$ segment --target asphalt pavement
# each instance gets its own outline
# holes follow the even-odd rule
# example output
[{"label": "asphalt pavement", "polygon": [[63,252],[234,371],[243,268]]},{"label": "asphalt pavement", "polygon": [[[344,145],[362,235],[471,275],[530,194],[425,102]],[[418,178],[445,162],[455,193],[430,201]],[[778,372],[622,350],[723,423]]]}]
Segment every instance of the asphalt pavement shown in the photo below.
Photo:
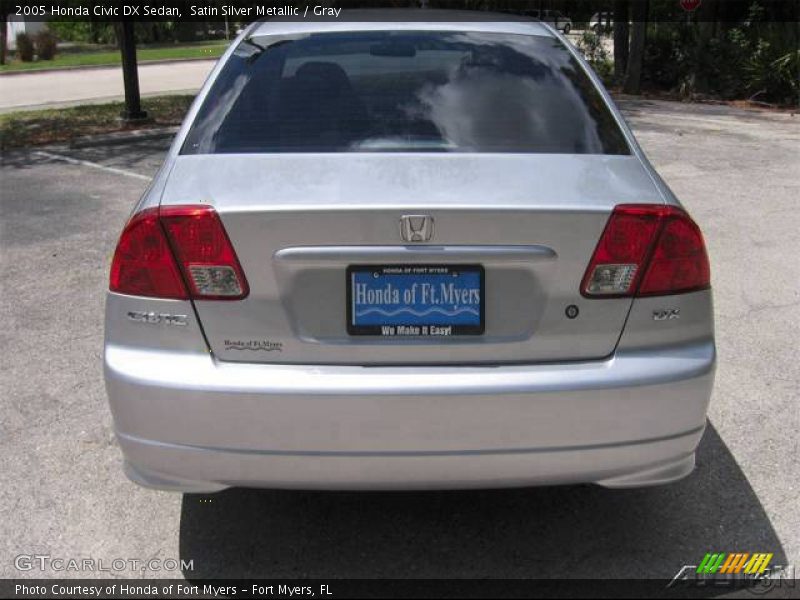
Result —
[{"label": "asphalt pavement", "polygon": [[[103,306],[110,256],[126,217],[160,162],[169,140],[167,136],[84,147],[55,147],[4,155],[0,172],[0,346],[4,351],[0,387],[0,577],[84,576],[93,574],[15,569],[15,556],[40,553],[56,557],[189,559],[186,577],[649,577],[670,578],[685,564],[696,564],[708,551],[774,552],[773,564],[797,564],[800,559],[800,520],[798,516],[800,363],[797,358],[800,335],[800,128],[797,116],[663,102],[629,100],[622,103],[638,138],[655,165],[703,228],[712,261],[719,363],[708,429],[700,448],[696,473],[675,485],[618,492],[587,486],[460,492],[368,493],[232,490],[208,497],[148,491],[125,480],[106,401],[101,368]],[[174,576],[174,571],[115,571],[115,577]]]}]

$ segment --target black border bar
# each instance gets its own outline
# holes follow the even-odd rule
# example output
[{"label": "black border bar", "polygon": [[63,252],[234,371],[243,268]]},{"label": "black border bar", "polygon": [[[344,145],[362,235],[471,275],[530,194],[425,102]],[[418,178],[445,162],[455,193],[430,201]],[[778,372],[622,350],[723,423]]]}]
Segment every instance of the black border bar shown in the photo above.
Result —
[{"label": "black border bar", "polygon": [[573,580],[555,579],[313,579],[306,580],[268,579],[240,580],[130,579],[109,578],[103,579],[0,579],[0,598],[222,598],[265,599],[282,598],[326,600],[345,598],[530,598],[544,597],[565,598],[712,598],[729,596],[761,598],[797,598],[800,593],[798,579],[752,580],[717,578],[691,579],[671,582],[665,579],[577,579]]},{"label": "black border bar", "polygon": [[[302,0],[298,1],[262,0],[0,0],[0,7],[13,18],[23,18],[28,21],[44,21],[56,18],[66,21],[131,21],[136,22],[169,21],[221,22],[227,17],[230,21],[246,23],[261,19],[287,16],[296,20],[335,20],[350,21],[391,20],[391,16],[349,15],[343,13],[335,17],[319,17],[314,14],[315,7],[329,7],[346,9],[407,7],[411,3],[394,0]],[[507,13],[510,20],[527,10],[559,10],[576,21],[596,12],[613,11],[614,0],[498,0],[482,3],[466,0],[427,0],[428,10],[420,10],[418,16],[402,15],[401,20],[448,20],[440,15],[433,15],[438,9],[471,9],[488,7],[491,12],[476,10],[479,19],[480,12],[486,12],[486,19],[496,21]],[[650,3],[649,19],[655,22],[740,22],[747,19],[753,0],[673,0]],[[760,19],[766,22],[797,22],[800,18],[800,0],[758,0],[762,15]],[[217,10],[216,16],[205,11],[192,11],[193,6],[197,9],[213,8]]]}]

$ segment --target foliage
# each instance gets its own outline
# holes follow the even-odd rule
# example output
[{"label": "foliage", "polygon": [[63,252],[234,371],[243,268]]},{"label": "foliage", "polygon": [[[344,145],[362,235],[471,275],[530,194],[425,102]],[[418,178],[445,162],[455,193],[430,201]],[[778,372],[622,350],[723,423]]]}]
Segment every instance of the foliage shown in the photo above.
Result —
[{"label": "foliage", "polygon": [[646,86],[661,89],[673,89],[678,87],[683,79],[689,72],[689,58],[685,54],[689,42],[683,38],[689,31],[681,27],[674,27],[669,24],[660,24],[650,27],[647,33],[643,62],[644,66],[643,79]]},{"label": "foliage", "polygon": [[61,40],[71,42],[80,42],[98,44],[116,44],[116,34],[114,26],[111,22],[89,21],[70,21],[54,19],[48,22],[48,26]]},{"label": "foliage", "polygon": [[800,49],[781,54],[781,50],[774,47],[771,42],[761,39],[756,44],[754,49],[744,64],[744,71],[748,94],[752,92],[752,98],[762,96],[768,100],[789,104],[797,104],[800,94],[800,84],[798,80],[800,73]]},{"label": "foliage", "polygon": [[16,35],[16,52],[18,59],[24,62],[31,62],[34,58],[34,45],[30,35],[23,32],[21,32]]},{"label": "foliage", "polygon": [[[148,21],[135,23],[135,35],[137,42],[145,44],[193,41],[208,38],[207,24],[201,22],[185,21]],[[113,22],[105,21],[78,21],[52,20],[48,24],[61,40],[72,42],[113,45],[117,45],[117,33]]]},{"label": "foliage", "polygon": [[55,35],[47,29],[43,29],[36,34],[33,40],[36,52],[36,54],[40,60],[53,60],[56,54],[57,48],[57,39]]},{"label": "foliage", "polygon": [[[797,104],[800,91],[798,80],[800,65],[796,26],[790,23],[757,21],[754,17],[738,24],[720,23],[707,23],[701,24],[680,22],[651,24],[648,31],[644,60],[644,82],[648,87],[674,91],[686,96],[711,95],[727,99],[751,98],[757,96],[759,100],[780,104]],[[703,27],[712,28],[704,32]]]},{"label": "foliage", "polygon": [[787,103],[793,103],[800,106],[800,47],[775,59],[771,64],[771,71],[775,73],[777,80],[788,83],[787,90],[789,94],[787,97]]},{"label": "foliage", "polygon": [[602,80],[606,83],[610,82],[613,76],[613,64],[605,47],[603,41],[603,36],[596,33],[590,30],[585,30],[577,43],[577,47]]}]

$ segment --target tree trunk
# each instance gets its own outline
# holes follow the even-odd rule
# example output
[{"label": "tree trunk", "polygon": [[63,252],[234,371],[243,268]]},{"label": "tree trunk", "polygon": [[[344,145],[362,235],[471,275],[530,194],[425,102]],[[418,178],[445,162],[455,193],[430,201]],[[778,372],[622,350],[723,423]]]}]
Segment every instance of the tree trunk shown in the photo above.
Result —
[{"label": "tree trunk", "polygon": [[709,92],[710,86],[708,77],[710,69],[708,51],[709,44],[714,35],[717,2],[708,2],[701,5],[693,19],[692,25],[696,28],[696,43],[693,78],[695,92],[705,94]]},{"label": "tree trunk", "polygon": [[0,65],[6,65],[7,49],[7,37],[8,17],[8,13],[4,5],[0,9]]},{"label": "tree trunk", "polygon": [[648,0],[632,0],[631,12],[633,23],[630,44],[630,53],[625,76],[625,80],[623,88],[624,93],[629,94],[639,94],[641,91],[641,78],[644,54],[648,9]]},{"label": "tree trunk", "polygon": [[134,29],[134,24],[128,20],[118,23],[118,34],[122,59],[122,64],[125,98],[125,108],[122,114],[123,120],[128,121],[142,120],[147,118],[147,112],[142,111],[138,77],[138,70]]},{"label": "tree trunk", "polygon": [[629,31],[628,4],[627,0],[615,0],[614,5],[614,30],[613,34],[614,52],[614,78],[617,83],[623,82],[628,62],[629,52]]}]

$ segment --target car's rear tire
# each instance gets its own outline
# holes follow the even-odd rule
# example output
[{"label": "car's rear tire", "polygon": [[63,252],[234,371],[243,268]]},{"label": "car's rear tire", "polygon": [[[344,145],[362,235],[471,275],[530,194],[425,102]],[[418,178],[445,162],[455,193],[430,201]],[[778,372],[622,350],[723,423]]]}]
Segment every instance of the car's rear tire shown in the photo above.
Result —
[{"label": "car's rear tire", "polygon": [[570,33],[571,28],[569,24],[566,24],[563,29],[563,34],[566,35]]}]

